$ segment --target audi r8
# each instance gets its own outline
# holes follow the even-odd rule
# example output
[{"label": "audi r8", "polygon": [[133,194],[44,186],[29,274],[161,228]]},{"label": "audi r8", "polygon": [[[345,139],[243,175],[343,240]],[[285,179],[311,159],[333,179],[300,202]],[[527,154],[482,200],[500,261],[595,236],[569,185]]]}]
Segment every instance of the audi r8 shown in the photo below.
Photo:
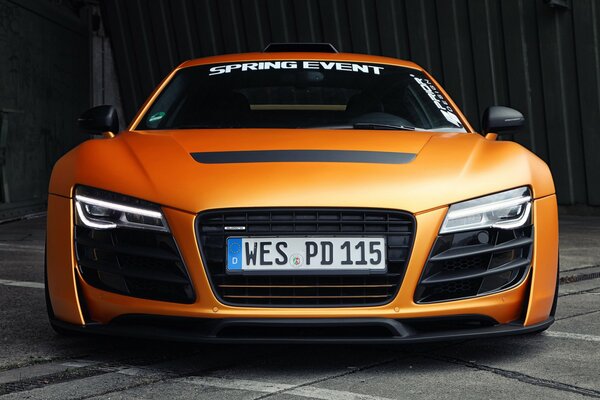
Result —
[{"label": "audi r8", "polygon": [[78,122],[84,134],[95,135],[64,155],[54,167],[49,188],[46,257],[47,310],[52,326],[60,333],[84,332],[189,341],[382,342],[413,342],[540,332],[552,324],[557,298],[558,242],[557,204],[552,176],[546,163],[522,146],[501,135],[521,131],[525,120],[520,111],[494,104],[483,113],[480,132],[476,131],[432,75],[413,62],[384,57],[342,53],[325,44],[272,44],[264,52],[210,57],[184,62],[165,78],[122,132],[114,106],[97,106],[82,114]]}]

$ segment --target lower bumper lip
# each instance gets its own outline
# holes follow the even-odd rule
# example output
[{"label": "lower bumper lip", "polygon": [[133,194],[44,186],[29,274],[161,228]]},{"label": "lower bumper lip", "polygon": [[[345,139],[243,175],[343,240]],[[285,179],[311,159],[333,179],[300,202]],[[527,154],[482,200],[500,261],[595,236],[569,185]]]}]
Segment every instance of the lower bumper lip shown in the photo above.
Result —
[{"label": "lower bumper lip", "polygon": [[[57,320],[50,321],[55,325],[68,330],[85,333],[162,340],[198,343],[344,343],[366,344],[371,343],[413,343],[473,339],[531,333],[547,329],[554,321],[553,317],[534,325],[526,326],[519,322],[456,329],[432,330],[415,329],[414,321],[406,321],[383,318],[350,318],[298,319],[213,319],[179,318],[143,315],[130,315],[107,324],[92,323],[84,326],[74,325]],[[325,335],[331,327],[338,330],[374,328],[383,335],[362,337]],[[222,334],[228,330],[243,331],[249,328],[258,328],[271,333],[265,336],[253,335],[232,337]],[[311,332],[322,332],[324,335],[286,336],[290,329],[296,332],[305,329]]]}]

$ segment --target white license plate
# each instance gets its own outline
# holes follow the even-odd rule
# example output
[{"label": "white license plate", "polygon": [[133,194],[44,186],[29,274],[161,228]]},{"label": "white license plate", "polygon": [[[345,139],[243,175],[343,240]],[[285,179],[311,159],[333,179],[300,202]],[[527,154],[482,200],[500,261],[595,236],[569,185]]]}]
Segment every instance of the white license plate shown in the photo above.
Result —
[{"label": "white license plate", "polygon": [[227,242],[227,273],[254,272],[309,272],[322,271],[355,273],[386,272],[386,249],[384,237],[228,237]]}]

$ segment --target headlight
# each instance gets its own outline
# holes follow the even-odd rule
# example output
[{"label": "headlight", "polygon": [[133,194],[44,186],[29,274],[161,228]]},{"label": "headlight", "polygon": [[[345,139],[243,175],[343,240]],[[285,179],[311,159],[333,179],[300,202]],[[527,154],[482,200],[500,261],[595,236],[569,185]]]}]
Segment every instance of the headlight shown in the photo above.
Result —
[{"label": "headlight", "polygon": [[97,189],[79,186],[75,191],[76,224],[95,229],[112,229],[120,227],[155,230],[168,232],[169,229],[163,214],[159,206],[155,204],[134,198]]},{"label": "headlight", "polygon": [[531,206],[531,190],[527,187],[519,188],[451,205],[448,211],[440,232],[440,234],[461,231],[472,230],[490,227],[504,229],[513,229],[525,225],[530,216]]}]

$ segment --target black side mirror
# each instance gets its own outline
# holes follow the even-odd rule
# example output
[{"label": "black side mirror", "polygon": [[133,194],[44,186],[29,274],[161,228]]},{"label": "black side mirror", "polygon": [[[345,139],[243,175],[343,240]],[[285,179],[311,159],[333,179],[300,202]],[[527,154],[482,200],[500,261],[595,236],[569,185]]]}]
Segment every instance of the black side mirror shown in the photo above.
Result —
[{"label": "black side mirror", "polygon": [[90,109],[81,114],[77,121],[80,129],[83,133],[95,135],[99,135],[105,132],[111,132],[115,134],[119,132],[119,124],[118,115],[115,107],[108,105],[101,105]]},{"label": "black side mirror", "polygon": [[484,111],[482,119],[482,133],[486,134],[490,132],[497,133],[514,131],[524,126],[525,120],[524,116],[518,111],[509,107],[499,106],[490,106]]}]

